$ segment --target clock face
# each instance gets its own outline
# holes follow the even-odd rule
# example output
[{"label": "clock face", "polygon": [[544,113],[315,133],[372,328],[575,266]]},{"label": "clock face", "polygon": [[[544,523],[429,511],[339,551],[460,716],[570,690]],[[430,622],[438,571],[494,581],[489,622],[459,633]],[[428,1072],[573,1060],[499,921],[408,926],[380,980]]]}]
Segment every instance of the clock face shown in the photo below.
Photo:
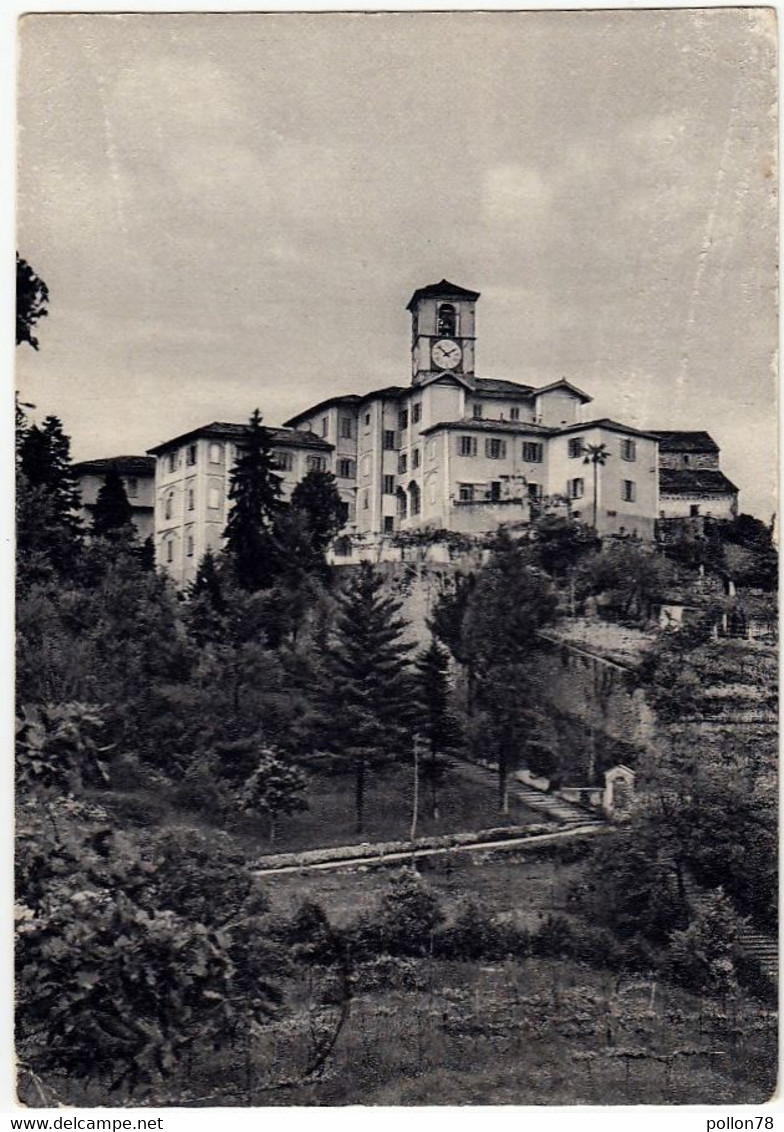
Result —
[{"label": "clock face", "polygon": [[457,342],[450,340],[439,340],[433,344],[431,351],[431,357],[433,364],[439,368],[449,370],[453,369],[459,365],[462,359],[462,348]]}]

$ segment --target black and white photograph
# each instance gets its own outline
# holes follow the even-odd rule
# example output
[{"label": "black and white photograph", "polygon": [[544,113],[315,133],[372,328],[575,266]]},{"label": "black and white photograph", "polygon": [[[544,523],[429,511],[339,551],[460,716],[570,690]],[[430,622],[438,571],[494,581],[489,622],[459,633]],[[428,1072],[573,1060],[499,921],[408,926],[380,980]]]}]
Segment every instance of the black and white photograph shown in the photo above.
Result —
[{"label": "black and white photograph", "polygon": [[15,575],[15,1076],[17,1109],[274,1109],[364,1106],[722,1106],[753,1106],[766,1131],[778,1070],[778,93],[776,9],[712,7],[623,10],[27,13],[17,21]]}]

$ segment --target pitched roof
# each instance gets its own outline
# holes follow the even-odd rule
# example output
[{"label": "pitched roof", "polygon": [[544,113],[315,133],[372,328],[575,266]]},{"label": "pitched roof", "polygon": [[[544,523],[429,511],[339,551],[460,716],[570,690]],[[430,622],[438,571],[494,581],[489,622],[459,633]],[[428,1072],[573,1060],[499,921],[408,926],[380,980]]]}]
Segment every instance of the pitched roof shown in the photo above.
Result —
[{"label": "pitched roof", "polygon": [[602,428],[607,430],[654,440],[658,439],[656,434],[625,425],[608,418],[603,418],[561,427],[556,430],[559,435],[564,434],[583,431],[593,428]]},{"label": "pitched roof", "polygon": [[423,435],[433,433],[442,429],[462,431],[503,432],[524,435],[534,435],[551,436],[556,430],[552,428],[531,422],[525,422],[505,420],[496,420],[479,418],[464,419],[437,423],[421,431]]},{"label": "pitched roof", "polygon": [[345,406],[354,407],[363,400],[362,396],[355,394],[347,394],[328,398],[312,406],[290,418],[284,422],[284,427],[295,427],[302,420],[326,409],[336,406]]},{"label": "pitched roof", "polygon": [[[216,439],[234,439],[241,442],[247,435],[247,425],[227,422],[212,422],[212,423],[193,430],[164,442],[158,446],[148,449],[148,453],[155,455],[171,448],[199,438]],[[334,446],[314,433],[285,428],[275,428],[264,426],[273,444],[292,447],[303,447],[331,451]]]},{"label": "pitched roof", "polygon": [[659,439],[661,452],[713,453],[717,453],[721,450],[710,435],[705,431],[655,430],[651,430]]},{"label": "pitched roof", "polygon": [[739,490],[721,471],[714,469],[677,469],[659,468],[659,489],[661,494],[708,495],[735,493]]},{"label": "pitched roof", "polygon": [[431,284],[415,290],[405,309],[411,310],[418,300],[422,298],[435,297],[464,299],[470,301],[475,301],[480,297],[480,293],[466,289],[443,278],[439,283]]},{"label": "pitched roof", "polygon": [[530,400],[537,391],[530,386],[511,381],[500,379],[478,378],[474,380],[476,392],[487,394],[497,394],[507,396],[516,395]]},{"label": "pitched roof", "polygon": [[155,460],[152,456],[122,455],[120,456],[95,459],[78,462],[73,465],[73,471],[80,475],[87,474],[106,474],[113,465],[119,473],[127,475],[154,475],[155,469]]},{"label": "pitched roof", "polygon": [[592,397],[568,381],[564,377],[547,385],[535,389],[534,393],[538,395],[552,391],[560,388],[564,388],[575,394],[585,403],[592,401]]}]

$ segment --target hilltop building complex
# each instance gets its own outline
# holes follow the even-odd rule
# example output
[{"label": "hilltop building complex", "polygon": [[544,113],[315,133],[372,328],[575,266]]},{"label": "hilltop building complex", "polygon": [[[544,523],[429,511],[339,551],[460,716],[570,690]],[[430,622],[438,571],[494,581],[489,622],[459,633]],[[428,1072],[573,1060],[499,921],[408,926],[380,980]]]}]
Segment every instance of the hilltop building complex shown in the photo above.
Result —
[{"label": "hilltop building complex", "polygon": [[[285,500],[309,469],[333,472],[344,506],[345,527],[336,547],[339,561],[362,547],[380,557],[400,534],[425,528],[470,534],[488,533],[500,525],[523,527],[547,505],[557,505],[577,519],[595,526],[598,533],[652,539],[656,519],[701,514],[724,518],[737,513],[737,490],[718,468],[719,448],[706,432],[644,431],[611,418],[590,416],[591,395],[564,379],[532,385],[477,376],[475,368],[477,293],[443,280],[415,291],[407,306],[411,316],[411,379],[409,384],[328,398],[291,417],[282,428],[269,429]],[[148,449],[154,461],[154,526],[157,560],[183,586],[192,579],[204,552],[221,548],[227,519],[230,472],[245,434],[244,424],[213,422]],[[102,461],[79,465],[85,475]]]}]

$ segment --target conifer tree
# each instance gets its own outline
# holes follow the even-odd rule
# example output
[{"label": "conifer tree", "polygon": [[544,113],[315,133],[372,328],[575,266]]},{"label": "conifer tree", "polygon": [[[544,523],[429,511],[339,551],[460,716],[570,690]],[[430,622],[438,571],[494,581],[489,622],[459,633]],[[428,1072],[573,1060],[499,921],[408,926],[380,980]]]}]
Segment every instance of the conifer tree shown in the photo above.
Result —
[{"label": "conifer tree", "polygon": [[104,482],[99,491],[93,511],[92,532],[93,536],[114,539],[124,538],[129,539],[135,537],[132,519],[132,508],[127,496],[124,484],[116,465],[112,464],[107,471]]},{"label": "conifer tree", "polygon": [[241,451],[231,474],[229,497],[233,505],[225,532],[226,551],[233,563],[238,582],[246,590],[254,591],[269,587],[274,579],[276,560],[275,546],[272,530],[275,518],[281,507],[281,479],[275,472],[275,464],[268,431],[263,427],[260,412],[256,409],[250,419]]},{"label": "conifer tree", "polygon": [[338,598],[338,609],[330,648],[326,661],[325,702],[323,706],[323,743],[340,764],[350,767],[354,773],[356,830],[363,833],[366,784],[371,771],[408,755],[413,692],[407,656],[413,646],[402,639],[407,624],[398,615],[402,604],[385,592],[383,577],[364,562]]},{"label": "conifer tree", "polygon": [[448,670],[449,660],[447,651],[433,638],[428,649],[418,656],[416,663],[418,682],[418,700],[422,710],[422,721],[419,729],[427,745],[427,754],[420,773],[429,786],[431,818],[437,819],[438,815],[438,790],[443,780],[446,767],[445,755],[455,744],[457,737],[457,726],[455,718],[449,710],[449,681]]},{"label": "conifer tree", "polygon": [[18,453],[17,512],[17,552],[20,565],[20,578],[29,581],[35,576],[45,576],[53,571],[63,575],[73,570],[81,547],[81,523],[77,513],[80,503],[80,496],[70,459],[70,441],[57,417],[48,415],[41,426],[25,426],[23,419],[17,421]]}]

